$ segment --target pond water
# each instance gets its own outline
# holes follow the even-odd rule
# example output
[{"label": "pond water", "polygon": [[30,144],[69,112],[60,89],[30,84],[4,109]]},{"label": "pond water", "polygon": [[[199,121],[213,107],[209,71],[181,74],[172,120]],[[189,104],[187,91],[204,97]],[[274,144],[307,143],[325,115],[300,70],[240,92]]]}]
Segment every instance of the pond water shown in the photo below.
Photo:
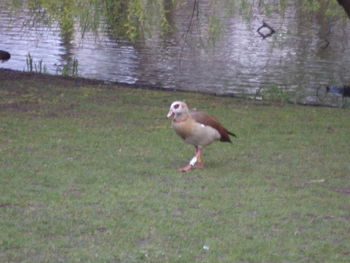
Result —
[{"label": "pond water", "polygon": [[[72,60],[78,61],[78,74],[82,77],[122,83],[134,84],[167,89],[186,90],[241,97],[249,97],[257,99],[272,98],[279,100],[288,100],[308,104],[320,104],[338,106],[343,103],[343,98],[337,93],[327,93],[327,86],[343,87],[350,84],[350,25],[347,19],[341,18],[331,20],[315,18],[304,19],[291,1],[282,17],[279,13],[264,16],[258,9],[248,20],[237,13],[224,19],[221,36],[212,43],[206,41],[208,26],[204,19],[198,17],[194,19],[190,32],[186,35],[191,15],[192,6],[191,2],[174,10],[171,21],[177,30],[163,36],[156,34],[141,41],[133,42],[114,38],[107,32],[100,31],[98,35],[85,31],[83,38],[78,25],[70,41],[63,41],[59,26],[37,23],[33,26],[25,25],[30,19],[29,11],[23,10],[10,11],[5,8],[0,8],[0,49],[11,53],[11,59],[0,65],[0,67],[18,70],[28,70],[27,60],[29,52],[35,65],[42,65],[41,69],[51,74],[58,74]],[[275,29],[276,33],[264,39],[256,31],[265,21]],[[207,10],[207,1],[202,1],[202,18]]]}]

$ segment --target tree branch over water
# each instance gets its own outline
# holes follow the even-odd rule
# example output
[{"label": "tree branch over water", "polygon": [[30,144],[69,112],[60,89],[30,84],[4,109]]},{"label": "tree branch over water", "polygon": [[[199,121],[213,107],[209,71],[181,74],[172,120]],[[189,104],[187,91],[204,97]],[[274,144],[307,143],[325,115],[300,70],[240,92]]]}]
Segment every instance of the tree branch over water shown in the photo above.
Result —
[{"label": "tree branch over water", "polygon": [[184,40],[185,38],[186,40],[187,36],[191,30],[192,26],[193,26],[193,22],[194,16],[197,10],[197,17],[199,13],[199,0],[194,0],[192,12],[188,27],[187,28],[186,32],[184,36]]},{"label": "tree branch over water", "polygon": [[[260,26],[257,30],[257,31],[262,38],[264,39],[273,35],[276,31],[268,24],[264,21],[263,22],[262,26]],[[265,33],[261,31],[264,28],[266,28],[270,31],[266,33]]]},{"label": "tree branch over water", "polygon": [[350,0],[337,0],[340,6],[341,5],[343,7],[347,14],[350,20]]}]

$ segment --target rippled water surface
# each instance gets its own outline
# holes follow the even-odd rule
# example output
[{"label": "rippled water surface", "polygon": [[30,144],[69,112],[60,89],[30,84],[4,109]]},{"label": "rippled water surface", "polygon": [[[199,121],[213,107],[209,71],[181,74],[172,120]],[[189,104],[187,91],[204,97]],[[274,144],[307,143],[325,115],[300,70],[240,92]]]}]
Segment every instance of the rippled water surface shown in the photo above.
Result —
[{"label": "rippled water surface", "polygon": [[[326,94],[326,86],[337,86],[350,85],[350,47],[350,27],[347,19],[339,19],[330,23],[324,23],[316,19],[303,21],[293,7],[289,7],[283,17],[277,14],[266,17],[256,14],[248,21],[237,14],[225,19],[222,36],[211,45],[206,40],[207,25],[199,20],[195,20],[189,34],[185,37],[190,17],[191,4],[177,9],[172,18],[177,30],[163,37],[156,36],[134,43],[113,38],[108,34],[101,31],[98,35],[86,32],[83,38],[78,26],[71,41],[63,41],[58,27],[54,25],[48,26],[38,23],[33,27],[25,25],[30,20],[29,13],[24,10],[15,12],[0,8],[0,49],[9,51],[12,56],[10,60],[0,65],[0,67],[21,70],[28,70],[26,59],[29,52],[35,63],[42,62],[47,73],[58,74],[68,62],[74,59],[78,61],[78,74],[83,77],[132,84],[143,84],[168,89],[189,90],[229,95],[253,97],[259,99],[265,96],[274,96],[281,99],[295,100],[302,103],[335,105],[340,103],[340,95]],[[256,32],[265,19],[277,32],[271,37],[264,39]]]}]

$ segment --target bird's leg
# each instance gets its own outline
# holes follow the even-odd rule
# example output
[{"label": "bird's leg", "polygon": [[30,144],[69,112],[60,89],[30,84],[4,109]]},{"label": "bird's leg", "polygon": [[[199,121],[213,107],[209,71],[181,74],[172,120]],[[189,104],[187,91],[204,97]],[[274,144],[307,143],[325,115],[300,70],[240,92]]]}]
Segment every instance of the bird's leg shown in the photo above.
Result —
[{"label": "bird's leg", "polygon": [[202,162],[201,155],[201,148],[199,146],[195,146],[196,149],[194,157],[193,157],[188,165],[184,167],[179,169],[180,171],[185,172],[193,168],[202,168],[204,167],[204,163]]},{"label": "bird's leg", "polygon": [[204,164],[201,157],[201,147],[197,146],[196,146],[196,151],[194,159],[195,158],[196,158],[196,162],[193,165],[194,168],[203,168],[204,166]]}]

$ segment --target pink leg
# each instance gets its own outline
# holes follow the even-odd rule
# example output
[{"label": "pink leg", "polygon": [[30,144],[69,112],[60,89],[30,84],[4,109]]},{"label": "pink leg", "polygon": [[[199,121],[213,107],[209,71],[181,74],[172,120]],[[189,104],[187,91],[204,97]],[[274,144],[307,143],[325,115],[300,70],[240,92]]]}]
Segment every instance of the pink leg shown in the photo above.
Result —
[{"label": "pink leg", "polygon": [[187,166],[180,168],[179,167],[179,171],[184,172],[186,172],[195,167],[191,166],[193,165],[188,164]]},{"label": "pink leg", "polygon": [[185,172],[191,170],[189,169],[198,168],[203,168],[204,166],[204,164],[201,159],[201,148],[196,146],[195,157],[194,155],[195,161],[193,164],[191,164],[193,159],[191,161],[188,165],[184,167],[179,169],[179,171]]},{"label": "pink leg", "polygon": [[197,159],[196,163],[194,164],[194,168],[203,168],[204,166],[204,162],[202,161],[201,154],[201,148],[197,147],[196,147],[196,152],[195,156]]}]

